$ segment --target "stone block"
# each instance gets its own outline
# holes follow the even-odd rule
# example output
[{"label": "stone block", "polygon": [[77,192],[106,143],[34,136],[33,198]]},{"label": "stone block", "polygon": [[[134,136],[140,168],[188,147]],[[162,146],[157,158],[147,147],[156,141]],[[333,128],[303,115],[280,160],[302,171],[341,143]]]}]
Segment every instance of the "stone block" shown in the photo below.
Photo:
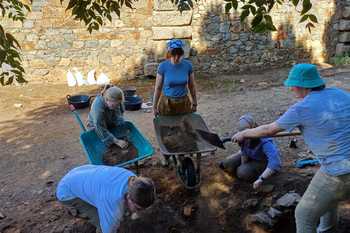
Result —
[{"label": "stone block", "polygon": [[25,20],[23,24],[23,26],[25,29],[29,29],[33,28],[34,24],[34,21],[32,20]]},{"label": "stone block", "polygon": [[350,20],[341,20],[339,21],[338,30],[343,31],[350,30]]},{"label": "stone block", "polygon": [[84,42],[82,41],[73,41],[73,46],[72,44],[73,48],[77,48],[78,49],[84,47]]},{"label": "stone block", "polygon": [[343,18],[350,19],[350,7],[344,7],[342,13]]},{"label": "stone block", "polygon": [[33,50],[35,47],[35,43],[33,42],[25,42],[21,44],[22,50],[25,50],[23,51],[28,50],[26,51],[30,50]]},{"label": "stone block", "polygon": [[189,26],[185,26],[181,27],[152,27],[153,35],[153,39],[156,40],[165,40],[174,38],[183,39],[188,39],[192,38],[192,28]]},{"label": "stone block", "polygon": [[47,68],[47,64],[43,61],[45,60],[39,59],[32,59],[34,60],[30,60],[29,63],[32,69],[33,68]]},{"label": "stone block", "polygon": [[38,35],[33,33],[29,33],[31,34],[27,34],[26,39],[28,41],[37,41],[38,39]]},{"label": "stone block", "polygon": [[112,40],[111,43],[111,47],[120,47],[123,43],[123,41],[119,40]]},{"label": "stone block", "polygon": [[296,204],[300,201],[301,197],[298,193],[292,192],[290,192],[284,195],[276,201],[277,206],[280,207],[289,207],[296,206]]},{"label": "stone block", "polygon": [[350,32],[341,32],[339,35],[338,41],[341,42],[350,42]]},{"label": "stone block", "polygon": [[342,43],[338,43],[336,46],[336,55],[343,55],[350,52],[350,45],[347,45]]},{"label": "stone block", "polygon": [[69,66],[71,61],[71,59],[67,58],[62,58],[59,63],[59,66]]},{"label": "stone block", "polygon": [[144,75],[147,76],[152,76],[156,77],[158,67],[159,63],[148,63],[144,65]]},{"label": "stone block", "polygon": [[185,11],[181,12],[176,10],[177,11],[162,11],[158,12],[154,10],[152,19],[153,25],[154,26],[177,26],[190,25],[191,23],[192,15],[192,11]]},{"label": "stone block", "polygon": [[154,0],[154,4],[153,9],[156,11],[164,11],[177,10],[177,6],[169,0]]},{"label": "stone block", "polygon": [[97,48],[99,43],[98,41],[88,41],[85,43],[86,47],[91,48]]},{"label": "stone block", "polygon": [[36,76],[45,76],[49,74],[50,70],[48,69],[35,69],[31,74],[31,75]]}]

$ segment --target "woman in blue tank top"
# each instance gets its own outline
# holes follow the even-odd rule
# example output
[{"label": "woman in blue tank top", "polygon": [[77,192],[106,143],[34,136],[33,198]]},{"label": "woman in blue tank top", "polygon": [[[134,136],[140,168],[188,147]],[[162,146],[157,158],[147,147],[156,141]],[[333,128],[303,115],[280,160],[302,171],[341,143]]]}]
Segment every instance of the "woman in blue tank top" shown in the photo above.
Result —
[{"label": "woman in blue tank top", "polygon": [[[167,60],[161,62],[158,68],[153,101],[153,111],[155,115],[174,115],[195,112],[197,107],[196,89],[195,87],[194,76],[191,63],[187,60],[183,59],[184,52],[183,47],[183,43],[181,40],[173,39],[167,43],[168,51]],[[189,91],[191,99],[187,96]]]}]

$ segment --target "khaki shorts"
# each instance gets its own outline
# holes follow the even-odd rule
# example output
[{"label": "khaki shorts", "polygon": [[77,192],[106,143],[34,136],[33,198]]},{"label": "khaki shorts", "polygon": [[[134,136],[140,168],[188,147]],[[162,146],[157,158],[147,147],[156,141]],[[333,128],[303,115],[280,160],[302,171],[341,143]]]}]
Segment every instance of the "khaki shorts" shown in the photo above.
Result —
[{"label": "khaki shorts", "polygon": [[191,105],[192,106],[190,99],[187,95],[183,97],[175,98],[169,97],[162,95],[158,103],[158,110],[160,115],[176,115],[189,113],[193,112],[192,111]]}]

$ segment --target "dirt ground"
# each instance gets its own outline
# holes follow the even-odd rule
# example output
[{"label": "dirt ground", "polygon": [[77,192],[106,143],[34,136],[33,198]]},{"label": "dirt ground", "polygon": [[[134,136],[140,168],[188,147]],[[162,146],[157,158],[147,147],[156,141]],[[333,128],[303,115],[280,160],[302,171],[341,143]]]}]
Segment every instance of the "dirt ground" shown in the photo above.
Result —
[{"label": "dirt ground", "polygon": [[[94,95],[99,89],[94,87],[83,87],[69,88],[64,85],[47,85],[30,84],[24,87],[0,87],[0,204],[0,232],[9,233],[52,233],[93,232],[83,219],[73,218],[55,198],[55,190],[58,180],[71,168],[88,163],[79,141],[79,126],[68,109],[65,98],[67,94],[85,93]],[[174,169],[162,167],[159,162],[160,154],[152,123],[153,115],[142,111],[126,112],[126,117],[135,123],[140,130],[152,143],[157,153],[142,165],[141,174],[150,177],[156,182],[158,198],[154,207],[145,211],[138,220],[122,223],[122,232],[144,233],[148,232],[161,233],[197,233],[201,232],[212,233],[224,232],[237,233],[252,232],[252,227],[246,224],[246,217],[262,208],[271,206],[276,199],[289,191],[295,191],[302,195],[317,168],[295,169],[292,163],[306,153],[306,149],[301,138],[297,137],[297,149],[288,148],[290,138],[276,139],[283,157],[283,171],[265,183],[273,185],[274,189],[267,192],[258,192],[253,190],[250,184],[239,182],[221,171],[217,165],[218,161],[239,149],[236,145],[230,144],[226,150],[219,149],[213,154],[203,157],[201,164],[202,183],[198,190],[186,191],[176,178]],[[197,77],[199,102],[198,111],[211,130],[225,136],[233,132],[239,116],[250,111],[260,124],[273,121],[287,109],[295,100],[290,92],[281,85],[287,74],[287,70],[281,69],[260,74],[208,77]],[[136,85],[140,95],[147,100],[150,96],[155,80],[136,80],[118,85]],[[329,86],[338,86],[350,90],[350,73],[337,73],[326,78]],[[340,206],[340,232],[350,232],[350,201]],[[295,232],[292,214],[279,222],[271,232]],[[86,119],[88,110],[81,110],[81,116]],[[247,205],[247,200],[257,200],[255,205]],[[184,209],[190,209],[190,214],[184,215]]]}]

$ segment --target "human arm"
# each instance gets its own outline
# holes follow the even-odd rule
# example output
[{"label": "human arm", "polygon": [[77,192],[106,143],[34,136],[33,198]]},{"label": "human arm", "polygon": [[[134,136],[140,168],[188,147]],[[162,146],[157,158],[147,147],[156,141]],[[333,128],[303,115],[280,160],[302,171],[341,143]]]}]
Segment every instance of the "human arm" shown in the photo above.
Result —
[{"label": "human arm", "polygon": [[162,91],[163,83],[163,75],[162,75],[158,73],[157,74],[156,80],[154,93],[153,100],[153,111],[154,115],[157,115],[158,113],[158,104],[160,96]]},{"label": "human arm", "polygon": [[192,71],[189,76],[189,79],[188,86],[192,101],[192,110],[195,112],[197,109],[197,101],[196,90],[196,86],[194,78],[194,74]]},{"label": "human arm", "polygon": [[237,133],[232,136],[232,141],[237,142],[241,142],[246,138],[260,138],[266,136],[270,136],[282,131],[283,131],[283,129],[279,127],[279,125],[275,122],[272,123],[263,125],[262,125],[252,129],[247,129]]},{"label": "human arm", "polygon": [[103,204],[102,202],[97,210],[100,222],[100,226],[102,231],[102,233],[117,233],[124,214],[122,206],[121,208],[121,203],[116,204],[116,209],[115,209],[108,204],[106,199]]},{"label": "human arm", "polygon": [[270,138],[262,145],[262,149],[267,158],[268,162],[268,163],[266,168],[259,177],[254,183],[253,186],[255,189],[259,187],[263,182],[275,173],[281,170],[281,165],[280,154],[277,147]]},{"label": "human arm", "polygon": [[89,117],[91,117],[93,126],[97,135],[106,146],[109,146],[114,143],[116,138],[115,137],[107,128],[106,123],[106,114],[105,108],[103,104],[99,99],[95,99],[90,110]]}]

